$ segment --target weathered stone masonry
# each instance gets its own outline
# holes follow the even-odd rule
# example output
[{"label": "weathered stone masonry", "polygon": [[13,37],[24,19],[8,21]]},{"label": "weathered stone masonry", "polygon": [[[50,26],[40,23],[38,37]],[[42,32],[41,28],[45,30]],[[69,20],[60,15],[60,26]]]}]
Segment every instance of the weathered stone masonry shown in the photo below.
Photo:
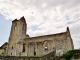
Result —
[{"label": "weathered stone masonry", "polygon": [[8,43],[6,47],[6,53],[4,53],[5,55],[12,56],[32,56],[37,55],[35,56],[40,55],[44,55],[50,53],[52,50],[53,52],[54,47],[56,50],[56,55],[61,55],[67,51],[73,49],[74,49],[73,43],[70,33],[68,26],[66,32],[58,33],[56,34],[46,35],[34,37],[29,37],[28,33],[27,35],[26,32],[27,29],[26,28],[27,26],[26,21],[24,17],[22,17],[18,20],[16,19],[12,21],[12,23],[10,35]]},{"label": "weathered stone masonry", "polygon": [[34,55],[34,57],[30,56],[32,57],[28,56],[27,57],[25,56],[0,56],[0,60],[54,60],[55,58],[55,50],[51,52],[50,53],[43,56],[39,56],[35,57]]}]

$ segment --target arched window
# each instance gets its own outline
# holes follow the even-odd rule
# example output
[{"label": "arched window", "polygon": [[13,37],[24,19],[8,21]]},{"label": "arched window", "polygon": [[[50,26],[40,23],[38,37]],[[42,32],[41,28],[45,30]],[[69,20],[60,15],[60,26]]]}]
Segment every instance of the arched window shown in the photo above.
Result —
[{"label": "arched window", "polygon": [[44,50],[47,51],[48,49],[48,42],[46,40],[44,43]]}]

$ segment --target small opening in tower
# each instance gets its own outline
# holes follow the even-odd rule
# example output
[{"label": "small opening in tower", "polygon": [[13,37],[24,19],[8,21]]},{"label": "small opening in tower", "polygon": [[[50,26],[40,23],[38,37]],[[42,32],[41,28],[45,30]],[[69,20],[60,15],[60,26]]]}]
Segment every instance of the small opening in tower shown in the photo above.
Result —
[{"label": "small opening in tower", "polygon": [[12,56],[12,51],[11,54]]},{"label": "small opening in tower", "polygon": [[12,48],[13,50],[13,45]]},{"label": "small opening in tower", "polygon": [[15,31],[17,27],[15,25],[14,29]]},{"label": "small opening in tower", "polygon": [[23,44],[23,52],[25,52],[25,44]]},{"label": "small opening in tower", "polygon": [[15,23],[14,29],[15,31],[17,27],[17,23]]}]

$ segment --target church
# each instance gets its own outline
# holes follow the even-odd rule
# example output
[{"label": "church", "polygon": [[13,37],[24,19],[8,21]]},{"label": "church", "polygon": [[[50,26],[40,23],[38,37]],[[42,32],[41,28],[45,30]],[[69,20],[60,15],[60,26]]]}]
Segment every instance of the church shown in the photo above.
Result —
[{"label": "church", "polygon": [[27,27],[27,24],[25,19],[24,16],[22,17],[18,20],[16,19],[12,21],[12,24],[9,38],[8,42],[4,43],[0,48],[0,53],[4,54],[6,56],[29,56],[40,55],[44,55],[49,53],[55,49],[56,51],[56,55],[61,55],[67,51],[70,50],[74,49],[74,47],[72,39],[70,33],[69,27],[68,26],[65,32],[58,33],[56,34],[44,35],[35,37],[31,37],[27,34],[26,33],[27,29],[26,31]]}]

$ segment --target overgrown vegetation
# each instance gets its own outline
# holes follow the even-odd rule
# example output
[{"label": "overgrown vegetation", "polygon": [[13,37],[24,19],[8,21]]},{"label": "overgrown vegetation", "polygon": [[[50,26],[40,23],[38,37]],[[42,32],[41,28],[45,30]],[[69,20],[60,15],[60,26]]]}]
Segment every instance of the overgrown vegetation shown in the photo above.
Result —
[{"label": "overgrown vegetation", "polygon": [[70,50],[68,51],[64,54],[61,56],[67,60],[70,60],[73,55],[74,53],[75,55],[75,50]]},{"label": "overgrown vegetation", "polygon": [[0,56],[5,56],[2,54],[0,54]]}]

